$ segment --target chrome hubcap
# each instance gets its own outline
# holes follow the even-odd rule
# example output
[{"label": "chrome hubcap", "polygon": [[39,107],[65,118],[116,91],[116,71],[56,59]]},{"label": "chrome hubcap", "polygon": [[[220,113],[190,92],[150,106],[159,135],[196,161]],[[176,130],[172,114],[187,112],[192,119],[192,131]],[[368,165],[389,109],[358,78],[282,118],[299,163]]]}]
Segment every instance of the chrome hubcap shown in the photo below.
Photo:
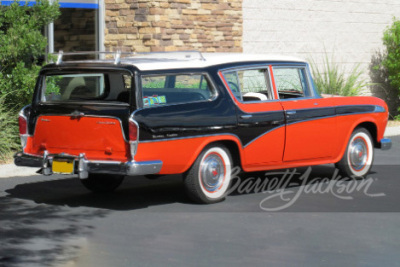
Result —
[{"label": "chrome hubcap", "polygon": [[360,138],[356,138],[351,144],[349,156],[350,163],[353,168],[358,171],[364,168],[367,162],[368,158],[368,149],[366,144],[364,140]]},{"label": "chrome hubcap", "polygon": [[200,174],[201,176],[201,181],[204,187],[207,191],[212,192],[218,191],[222,184],[224,179],[225,173],[225,168],[224,163],[222,159],[219,155],[215,154],[211,154],[202,161],[201,168]]}]

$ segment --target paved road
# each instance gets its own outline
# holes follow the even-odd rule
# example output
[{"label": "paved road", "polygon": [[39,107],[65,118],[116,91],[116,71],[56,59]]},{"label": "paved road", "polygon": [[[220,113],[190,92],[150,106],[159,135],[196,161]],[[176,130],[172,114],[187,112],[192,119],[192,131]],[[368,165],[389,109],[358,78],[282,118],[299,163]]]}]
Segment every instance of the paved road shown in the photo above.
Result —
[{"label": "paved road", "polygon": [[41,175],[0,179],[0,266],[201,266],[400,266],[400,195],[397,191],[400,187],[400,137],[392,137],[395,146],[388,152],[376,151],[375,166],[369,178],[364,181],[344,180],[334,176],[334,167],[329,165],[316,167],[308,175],[306,167],[296,170],[299,174],[285,173],[252,173],[241,177],[241,184],[225,202],[207,206],[191,204],[182,191],[181,176],[168,176],[153,182],[142,177],[127,179],[121,188],[113,194],[95,195],[88,193],[77,178],[66,176],[45,177]]}]

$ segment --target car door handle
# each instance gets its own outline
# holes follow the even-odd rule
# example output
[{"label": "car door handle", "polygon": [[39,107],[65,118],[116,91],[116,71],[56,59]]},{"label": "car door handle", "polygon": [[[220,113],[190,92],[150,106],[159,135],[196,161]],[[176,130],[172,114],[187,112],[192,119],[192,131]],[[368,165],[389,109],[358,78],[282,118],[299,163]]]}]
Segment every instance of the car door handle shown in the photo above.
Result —
[{"label": "car door handle", "polygon": [[241,115],[240,117],[243,119],[248,119],[252,118],[252,115],[248,114],[250,115]]},{"label": "car door handle", "polygon": [[288,115],[295,115],[296,113],[296,111],[292,110],[290,110],[285,113]]}]

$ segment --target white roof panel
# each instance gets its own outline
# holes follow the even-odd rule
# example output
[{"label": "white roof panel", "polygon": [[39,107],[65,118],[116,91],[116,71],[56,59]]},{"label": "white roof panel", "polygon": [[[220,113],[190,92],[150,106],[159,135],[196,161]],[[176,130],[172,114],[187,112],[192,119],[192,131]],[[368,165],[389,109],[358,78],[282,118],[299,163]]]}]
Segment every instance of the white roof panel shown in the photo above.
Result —
[{"label": "white roof panel", "polygon": [[263,62],[267,61],[274,62],[297,62],[301,63],[306,62],[305,60],[293,57],[271,55],[234,53],[203,53],[201,57],[193,59],[173,59],[167,56],[168,54],[163,58],[162,56],[150,57],[148,55],[138,56],[127,58],[121,58],[121,63],[130,64],[135,65],[139,69],[143,71],[186,68],[188,69],[203,68],[222,64],[246,62],[250,61],[259,62],[257,61]]}]

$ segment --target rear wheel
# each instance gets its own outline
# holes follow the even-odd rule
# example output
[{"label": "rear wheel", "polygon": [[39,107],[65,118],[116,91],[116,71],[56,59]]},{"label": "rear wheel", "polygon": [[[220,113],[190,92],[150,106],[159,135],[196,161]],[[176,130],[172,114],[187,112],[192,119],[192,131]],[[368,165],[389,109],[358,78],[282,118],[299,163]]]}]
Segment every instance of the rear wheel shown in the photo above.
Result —
[{"label": "rear wheel", "polygon": [[219,202],[225,198],[231,179],[232,160],[228,149],[222,145],[213,145],[205,148],[198,157],[195,162],[184,177],[184,182],[187,194],[193,200],[198,203],[206,204]]},{"label": "rear wheel", "polygon": [[97,174],[89,173],[89,177],[85,179],[81,179],[82,184],[89,190],[96,193],[105,193],[114,191],[114,190],[120,186],[125,176],[121,175],[99,174]]},{"label": "rear wheel", "polygon": [[374,157],[374,151],[373,142],[369,131],[364,128],[358,128],[354,130],[351,136],[344,155],[343,157],[336,165],[340,172],[347,177],[359,178],[363,177],[368,174],[372,166],[373,161]]}]

